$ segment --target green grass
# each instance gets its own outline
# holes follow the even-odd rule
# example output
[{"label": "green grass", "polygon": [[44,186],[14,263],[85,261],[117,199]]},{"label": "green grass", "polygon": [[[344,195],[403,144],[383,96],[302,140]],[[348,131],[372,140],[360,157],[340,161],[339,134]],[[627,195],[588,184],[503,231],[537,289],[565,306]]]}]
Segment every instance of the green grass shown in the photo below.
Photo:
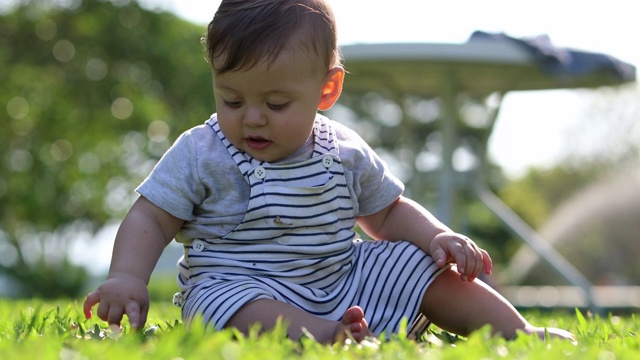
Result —
[{"label": "green grass", "polygon": [[566,341],[554,340],[546,342],[533,337],[521,336],[511,342],[489,336],[489,328],[479,330],[467,338],[455,337],[436,328],[432,329],[425,342],[418,343],[409,340],[401,334],[379,342],[328,346],[319,344],[307,338],[297,342],[285,339],[283,328],[259,335],[242,336],[233,331],[207,332],[196,328],[186,331],[180,322],[178,309],[168,303],[154,302],[145,331],[137,333],[129,330],[125,321],[123,334],[114,336],[105,324],[96,319],[86,321],[82,314],[80,300],[47,302],[35,300],[10,301],[0,299],[0,359],[233,359],[383,359],[603,359],[640,359],[640,321],[637,316],[588,316],[579,312],[569,313],[528,312],[524,315],[535,324],[567,328],[577,336],[578,344],[574,345]]}]

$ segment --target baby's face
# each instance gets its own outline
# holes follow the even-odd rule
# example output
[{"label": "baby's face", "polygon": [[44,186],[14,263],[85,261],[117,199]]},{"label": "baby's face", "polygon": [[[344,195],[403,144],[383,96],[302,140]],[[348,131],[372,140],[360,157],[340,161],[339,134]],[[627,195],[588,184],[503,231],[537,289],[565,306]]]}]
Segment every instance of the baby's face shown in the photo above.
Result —
[{"label": "baby's face", "polygon": [[247,70],[235,71],[214,75],[214,95],[216,103],[218,122],[223,133],[233,145],[258,160],[270,162],[282,159],[294,153],[304,145],[311,133],[315,117],[319,106],[326,73],[321,70],[313,53],[301,50],[289,50],[282,53],[270,64],[264,61]]}]

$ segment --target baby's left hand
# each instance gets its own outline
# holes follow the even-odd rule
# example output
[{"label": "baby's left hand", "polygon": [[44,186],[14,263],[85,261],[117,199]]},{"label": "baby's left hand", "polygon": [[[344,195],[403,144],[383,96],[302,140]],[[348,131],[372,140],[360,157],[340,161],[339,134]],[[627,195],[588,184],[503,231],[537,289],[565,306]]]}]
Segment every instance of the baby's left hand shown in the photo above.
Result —
[{"label": "baby's left hand", "polygon": [[492,260],[487,252],[466,236],[452,232],[444,232],[436,235],[432,240],[430,244],[430,254],[435,261],[438,267],[442,267],[449,263],[455,263],[457,266],[457,270],[461,275],[461,280],[472,282],[480,273],[484,267],[485,274],[491,274],[492,266]]}]

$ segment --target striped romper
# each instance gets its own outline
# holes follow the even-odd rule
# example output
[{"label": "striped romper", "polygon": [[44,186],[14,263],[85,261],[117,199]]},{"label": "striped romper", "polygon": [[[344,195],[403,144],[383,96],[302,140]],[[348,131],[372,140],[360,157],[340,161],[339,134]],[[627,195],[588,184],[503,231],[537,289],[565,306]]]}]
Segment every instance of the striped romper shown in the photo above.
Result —
[{"label": "striped romper", "polygon": [[235,148],[222,134],[216,121],[208,123],[223,142],[250,187],[250,198],[244,219],[238,226],[226,235],[216,238],[198,238],[184,244],[185,254],[178,263],[180,291],[173,300],[181,308],[185,324],[199,317],[208,325],[220,330],[235,312],[247,303],[259,299],[273,299],[291,304],[312,314],[331,320],[340,320],[345,311],[354,304],[362,307],[372,332],[377,335],[383,332],[398,332],[403,317],[412,322],[418,315],[418,308],[425,290],[439,272],[432,258],[408,242],[368,241],[356,240],[354,200],[348,188],[334,131],[328,119],[319,116],[314,127],[313,157],[297,163],[277,166],[256,160]]}]

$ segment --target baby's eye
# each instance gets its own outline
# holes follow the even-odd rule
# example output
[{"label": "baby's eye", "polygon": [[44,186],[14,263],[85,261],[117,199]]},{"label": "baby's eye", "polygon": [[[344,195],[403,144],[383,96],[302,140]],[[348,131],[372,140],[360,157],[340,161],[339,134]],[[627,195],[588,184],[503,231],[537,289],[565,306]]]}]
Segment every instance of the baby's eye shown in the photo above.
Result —
[{"label": "baby's eye", "polygon": [[223,104],[227,107],[232,108],[238,108],[242,106],[242,102],[240,101],[231,101],[223,100]]},{"label": "baby's eye", "polygon": [[285,109],[289,106],[289,102],[287,102],[283,103],[275,104],[271,103],[267,103],[267,106],[272,110],[281,110]]}]

